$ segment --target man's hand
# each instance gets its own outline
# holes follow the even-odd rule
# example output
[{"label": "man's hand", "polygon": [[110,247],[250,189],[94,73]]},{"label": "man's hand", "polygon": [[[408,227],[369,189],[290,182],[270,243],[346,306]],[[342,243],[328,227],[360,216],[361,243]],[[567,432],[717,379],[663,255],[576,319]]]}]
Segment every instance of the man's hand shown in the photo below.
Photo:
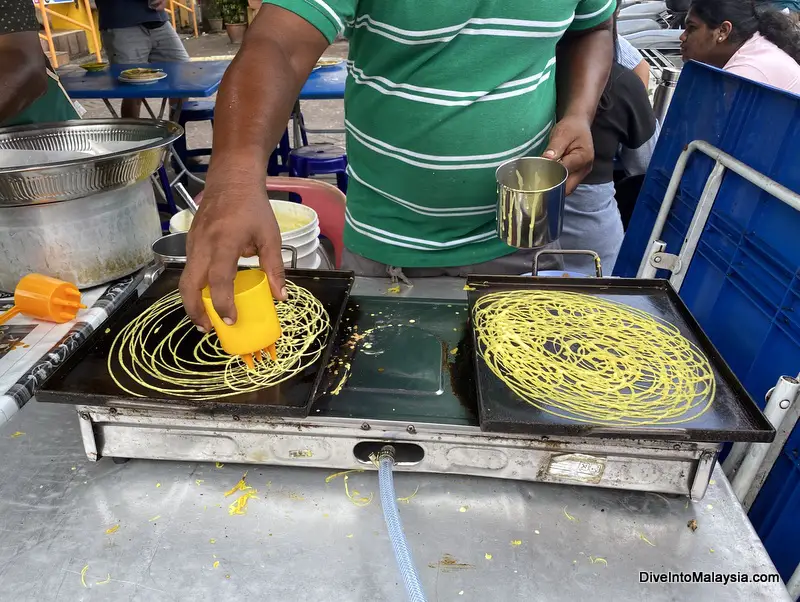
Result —
[{"label": "man's hand", "polygon": [[167,0],[149,0],[149,7],[154,10],[159,11],[165,10],[167,6]]},{"label": "man's hand", "polygon": [[237,316],[232,294],[238,257],[258,255],[262,269],[267,273],[273,296],[280,301],[286,299],[280,232],[266,194],[265,171],[270,154],[276,147],[284,131],[293,106],[316,61],[328,45],[326,37],[306,20],[278,6],[266,4],[258,12],[239,51],[224,75],[217,99],[212,157],[207,176],[203,202],[194,220],[187,240],[187,263],[179,286],[187,313],[195,324],[208,331],[211,325],[202,305],[201,291],[208,284],[215,310],[227,323],[235,323]]},{"label": "man's hand", "polygon": [[578,185],[591,171],[594,157],[594,150],[591,132],[591,125],[585,118],[567,116],[557,123],[551,133],[548,146],[543,157],[560,161],[567,169],[569,174],[566,186],[566,195],[571,194]]},{"label": "man's hand", "polygon": [[217,314],[228,324],[236,323],[237,315],[233,294],[233,285],[239,256],[258,256],[261,267],[267,274],[273,296],[279,300],[285,300],[286,296],[280,232],[262,180],[260,185],[219,185],[207,188],[201,206],[194,219],[187,239],[187,264],[180,281],[180,290],[187,314],[200,330],[207,332],[213,328],[202,304],[201,291],[207,284],[210,288],[212,301]]}]

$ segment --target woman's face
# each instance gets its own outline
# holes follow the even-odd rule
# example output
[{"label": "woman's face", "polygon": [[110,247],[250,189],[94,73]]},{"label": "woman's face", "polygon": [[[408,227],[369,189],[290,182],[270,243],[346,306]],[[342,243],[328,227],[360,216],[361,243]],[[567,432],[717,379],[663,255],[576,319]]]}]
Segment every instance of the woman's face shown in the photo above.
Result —
[{"label": "woman's face", "polygon": [[684,33],[680,36],[682,57],[684,61],[693,60],[709,64],[716,65],[720,56],[720,47],[728,38],[731,28],[730,23],[726,21],[718,28],[711,28],[690,10],[686,18]]}]

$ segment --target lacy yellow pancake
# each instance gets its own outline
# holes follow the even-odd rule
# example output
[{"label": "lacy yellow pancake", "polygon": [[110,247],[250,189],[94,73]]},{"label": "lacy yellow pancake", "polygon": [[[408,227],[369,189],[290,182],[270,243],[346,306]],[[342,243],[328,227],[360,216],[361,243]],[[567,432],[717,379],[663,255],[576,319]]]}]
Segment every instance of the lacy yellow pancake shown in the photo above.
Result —
[{"label": "lacy yellow pancake", "polygon": [[[277,362],[266,356],[255,364],[255,370],[249,370],[239,357],[226,355],[213,331],[201,337],[185,313],[178,290],[167,294],[123,328],[116,336],[108,355],[107,366],[110,375],[119,387],[132,395],[142,397],[150,391],[176,397],[198,400],[217,399],[267,388],[287,380],[315,362],[322,354],[325,344],[324,337],[330,329],[329,317],[321,303],[306,289],[286,281],[288,300],[275,304],[283,336],[276,342]],[[194,345],[189,342],[200,337]]]},{"label": "lacy yellow pancake", "polygon": [[612,426],[673,425],[694,420],[708,410],[715,396],[715,381],[712,369],[705,355],[674,326],[643,311],[604,299],[571,292],[520,290],[490,293],[481,297],[473,307],[473,321],[478,343],[478,351],[491,371],[522,399],[544,412],[578,422]]}]

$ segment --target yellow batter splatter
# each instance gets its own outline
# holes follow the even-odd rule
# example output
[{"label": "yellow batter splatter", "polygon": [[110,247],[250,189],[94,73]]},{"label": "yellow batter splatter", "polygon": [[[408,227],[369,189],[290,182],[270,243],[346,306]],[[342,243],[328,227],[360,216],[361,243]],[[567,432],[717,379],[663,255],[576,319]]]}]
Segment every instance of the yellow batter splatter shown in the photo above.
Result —
[{"label": "yellow batter splatter", "polygon": [[362,496],[358,491],[349,489],[348,480],[349,477],[346,474],[344,477],[344,484],[345,492],[349,500],[355,505],[361,507],[365,506],[370,504],[373,500],[374,495],[371,493],[366,497]]},{"label": "yellow batter splatter", "polygon": [[120,529],[120,526],[121,525],[117,524],[105,530],[106,535],[107,534],[112,534],[116,532]]},{"label": "yellow batter splatter", "polygon": [[396,498],[398,502],[403,503],[410,504],[410,502],[417,494],[419,490],[419,486],[417,486],[412,494],[408,495],[410,496]]},{"label": "yellow batter splatter", "polygon": [[350,470],[334,473],[325,478],[325,483],[329,483],[333,480],[341,476],[345,476],[354,473],[360,473],[365,471],[362,469],[353,469],[355,470]]},{"label": "yellow batter splatter", "polygon": [[253,491],[248,491],[242,495],[229,505],[229,515],[241,515],[245,514],[247,505],[249,499],[257,497],[257,493],[254,489]]},{"label": "yellow batter splatter", "polygon": [[639,534],[639,538],[649,545],[656,548],[656,544],[655,544],[647,538],[644,534],[640,533]]},{"label": "yellow batter splatter", "polygon": [[228,497],[234,494],[238,491],[246,491],[252,489],[246,482],[247,471],[245,472],[240,480],[229,490],[224,493],[224,497]]}]

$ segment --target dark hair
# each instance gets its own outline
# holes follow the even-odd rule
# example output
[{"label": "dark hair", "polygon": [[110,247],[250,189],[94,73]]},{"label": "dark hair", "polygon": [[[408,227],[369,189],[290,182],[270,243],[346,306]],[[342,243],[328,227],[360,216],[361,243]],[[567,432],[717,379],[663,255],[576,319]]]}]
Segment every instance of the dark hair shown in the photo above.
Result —
[{"label": "dark hair", "polygon": [[719,27],[725,20],[733,25],[730,37],[731,42],[739,44],[743,43],[758,32],[800,64],[800,27],[788,16],[778,11],[766,0],[692,0],[691,12],[711,28]]}]

